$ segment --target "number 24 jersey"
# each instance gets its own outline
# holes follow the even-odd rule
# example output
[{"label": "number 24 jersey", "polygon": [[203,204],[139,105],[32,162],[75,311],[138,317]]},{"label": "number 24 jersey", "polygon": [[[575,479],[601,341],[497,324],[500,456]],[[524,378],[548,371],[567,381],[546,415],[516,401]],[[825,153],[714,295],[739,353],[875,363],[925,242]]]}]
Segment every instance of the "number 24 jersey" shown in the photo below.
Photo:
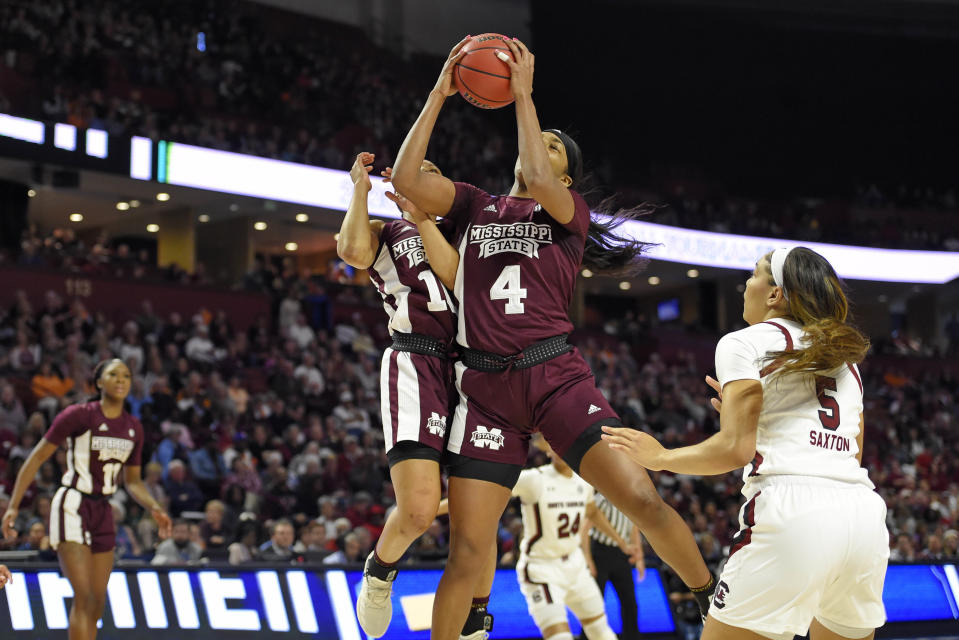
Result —
[{"label": "number 24 jersey", "polygon": [[511,494],[521,499],[521,511],[524,528],[521,550],[522,555],[532,560],[560,558],[576,552],[580,549],[580,528],[585,515],[587,504],[593,499],[594,491],[591,485],[574,473],[569,478],[558,472],[552,464],[522,471]]}]

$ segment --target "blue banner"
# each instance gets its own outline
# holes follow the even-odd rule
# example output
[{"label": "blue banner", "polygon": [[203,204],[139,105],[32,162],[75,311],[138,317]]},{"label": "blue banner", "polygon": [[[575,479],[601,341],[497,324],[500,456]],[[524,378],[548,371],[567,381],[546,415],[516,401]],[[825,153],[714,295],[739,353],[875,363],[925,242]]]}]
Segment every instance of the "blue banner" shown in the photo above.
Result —
[{"label": "blue banner", "polygon": [[[219,638],[261,638],[276,634],[292,637],[338,640],[367,640],[355,619],[355,602],[362,573],[317,567],[211,566],[186,568],[116,567],[109,582],[107,606],[98,637],[102,639],[141,638],[173,638],[180,640]],[[64,637],[73,590],[55,565],[24,567],[12,566],[13,582],[0,591],[0,637],[41,638]],[[944,630],[959,629],[959,574],[955,565],[890,565],[883,595],[889,620],[901,633],[904,624],[939,624]],[[393,619],[386,640],[426,640],[435,590],[442,572],[438,569],[403,568],[394,586]],[[490,609],[495,615],[494,639],[541,637],[528,613],[513,569],[500,569],[495,576]],[[637,588],[641,632],[668,635],[675,630],[668,599],[659,572],[650,568]],[[622,628],[618,603],[610,588],[605,595],[610,624],[617,633]],[[569,623],[575,636],[581,629],[571,615]]]}]

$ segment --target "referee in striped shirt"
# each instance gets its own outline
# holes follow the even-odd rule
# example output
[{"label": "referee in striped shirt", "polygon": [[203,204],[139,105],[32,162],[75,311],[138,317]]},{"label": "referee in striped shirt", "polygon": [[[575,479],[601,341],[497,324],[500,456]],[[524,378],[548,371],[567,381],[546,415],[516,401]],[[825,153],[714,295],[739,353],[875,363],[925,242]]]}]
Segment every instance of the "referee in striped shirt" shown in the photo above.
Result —
[{"label": "referee in striped shirt", "polygon": [[601,591],[604,592],[606,583],[611,582],[619,598],[624,631],[620,635],[620,640],[635,640],[639,639],[638,620],[638,610],[635,591],[633,564],[638,571],[640,580],[644,578],[645,568],[641,537],[638,529],[629,519],[601,494],[595,493],[595,501],[597,506],[632,550],[632,555],[624,554],[613,540],[594,527],[589,530],[590,543],[587,561]]}]

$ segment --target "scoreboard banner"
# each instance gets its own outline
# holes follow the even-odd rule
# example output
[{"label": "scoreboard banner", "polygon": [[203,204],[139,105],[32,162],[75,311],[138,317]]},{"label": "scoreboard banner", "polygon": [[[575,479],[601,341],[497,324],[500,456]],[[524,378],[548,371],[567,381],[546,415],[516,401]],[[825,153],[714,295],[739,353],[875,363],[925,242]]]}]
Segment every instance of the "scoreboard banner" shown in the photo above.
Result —
[{"label": "scoreboard banner", "polygon": [[[278,633],[287,638],[327,638],[331,640],[366,640],[355,618],[355,602],[362,574],[359,570],[315,567],[213,565],[187,568],[117,566],[110,578],[106,611],[100,623],[102,639],[137,638],[173,638],[180,640],[219,638],[266,638]],[[884,595],[889,623],[878,635],[907,634],[911,628],[930,633],[959,629],[959,576],[956,565],[890,565]],[[12,566],[13,582],[0,592],[0,637],[33,638],[64,637],[73,590],[55,565]],[[409,568],[402,570],[393,590],[394,614],[387,640],[427,640],[432,601],[442,570],[438,568]],[[539,638],[539,633],[528,613],[513,569],[497,570],[490,608],[496,620],[492,638]],[[652,637],[675,637],[676,628],[659,571],[649,568],[643,581],[637,583],[641,632]],[[611,588],[606,589],[607,614],[614,631],[622,629],[618,605]],[[571,616],[571,630],[576,636],[581,628]]]}]

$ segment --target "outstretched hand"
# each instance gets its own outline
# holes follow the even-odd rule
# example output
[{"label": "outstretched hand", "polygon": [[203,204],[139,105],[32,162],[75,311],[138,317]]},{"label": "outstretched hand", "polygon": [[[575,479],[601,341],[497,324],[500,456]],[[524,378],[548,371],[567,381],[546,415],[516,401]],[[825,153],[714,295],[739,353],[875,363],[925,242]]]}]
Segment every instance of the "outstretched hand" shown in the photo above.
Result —
[{"label": "outstretched hand", "polygon": [[162,509],[155,509],[150,512],[158,526],[158,534],[160,539],[166,539],[170,537],[172,533],[172,521],[169,515]]},{"label": "outstretched hand", "polygon": [[374,154],[366,152],[362,152],[358,154],[354,163],[350,170],[350,176],[353,184],[358,186],[362,185],[368,192],[372,187],[371,181],[368,174],[372,171],[372,164],[375,158]]},{"label": "outstretched hand", "polygon": [[611,449],[622,451],[631,459],[640,465],[648,469],[657,471],[664,469],[664,462],[663,458],[666,450],[655,438],[648,434],[637,430],[623,427],[616,427],[602,426],[603,432],[602,439],[607,442]]},{"label": "outstretched hand", "polygon": [[511,72],[510,85],[511,92],[515,98],[532,95],[533,89],[533,81],[535,57],[521,40],[514,38],[510,40],[505,40],[513,55],[512,59],[502,51],[497,51],[496,56],[508,66]]},{"label": "outstretched hand", "polygon": [[8,508],[2,518],[2,523],[0,523],[0,528],[2,528],[2,534],[4,539],[9,541],[14,540],[18,537],[18,532],[14,527],[18,514],[18,510]]},{"label": "outstretched hand", "polygon": [[705,380],[708,385],[717,393],[717,397],[709,399],[711,404],[717,412],[721,412],[722,404],[722,389],[718,380],[710,376],[706,376]]},{"label": "outstretched hand", "polygon": [[7,566],[0,564],[0,590],[8,583],[12,582],[12,575]]},{"label": "outstretched hand", "polygon": [[433,90],[447,97],[452,95],[458,91],[453,85],[452,80],[452,75],[453,69],[465,52],[461,50],[472,37],[468,35],[460,41],[452,48],[437,80]]}]

